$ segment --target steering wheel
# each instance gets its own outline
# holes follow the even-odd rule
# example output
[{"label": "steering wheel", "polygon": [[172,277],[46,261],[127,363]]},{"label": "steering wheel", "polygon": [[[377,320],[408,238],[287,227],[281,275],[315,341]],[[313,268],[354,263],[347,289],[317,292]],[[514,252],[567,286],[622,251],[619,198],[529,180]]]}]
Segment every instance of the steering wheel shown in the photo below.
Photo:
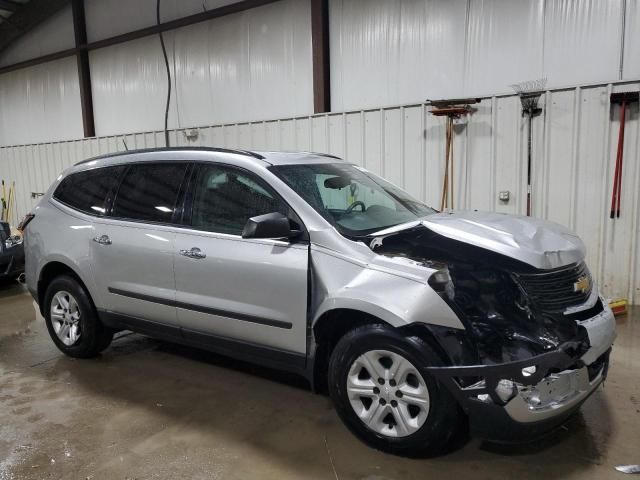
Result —
[{"label": "steering wheel", "polygon": [[364,212],[366,211],[366,207],[363,201],[355,201],[345,210],[344,215],[351,213],[354,209],[355,208],[359,206],[361,207],[361,211]]}]

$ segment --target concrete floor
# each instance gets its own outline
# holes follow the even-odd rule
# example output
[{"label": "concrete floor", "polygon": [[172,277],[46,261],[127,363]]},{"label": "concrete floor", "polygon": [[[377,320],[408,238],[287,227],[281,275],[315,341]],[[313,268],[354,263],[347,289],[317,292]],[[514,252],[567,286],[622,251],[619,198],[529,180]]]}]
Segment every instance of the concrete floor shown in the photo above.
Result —
[{"label": "concrete floor", "polygon": [[229,360],[218,356],[163,343],[134,334],[122,334],[100,358],[76,361],[61,354],[50,341],[43,320],[37,317],[30,296],[17,284],[0,288],[0,479],[149,479],[153,478],[234,479],[365,479],[369,480],[443,478],[487,479],[506,478],[567,478],[602,479],[625,478],[613,466],[640,462],[640,308],[618,321],[618,335],[606,388],[598,390],[566,426],[544,441],[514,448],[499,447],[474,439],[449,456],[426,460],[403,459],[377,452],[360,443],[342,426],[327,397],[310,393],[303,380]]}]

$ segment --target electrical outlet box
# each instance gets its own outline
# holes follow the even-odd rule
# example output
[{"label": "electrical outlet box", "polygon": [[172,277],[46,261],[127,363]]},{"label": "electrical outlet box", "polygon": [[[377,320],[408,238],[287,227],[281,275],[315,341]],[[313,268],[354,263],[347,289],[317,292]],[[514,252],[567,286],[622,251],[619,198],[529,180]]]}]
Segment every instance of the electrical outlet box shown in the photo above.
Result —
[{"label": "electrical outlet box", "polygon": [[499,199],[500,201],[505,203],[509,202],[510,198],[510,192],[508,191],[500,191],[499,194]]},{"label": "electrical outlet box", "polygon": [[189,129],[184,131],[184,134],[187,140],[194,141],[198,139],[199,133],[197,129]]}]

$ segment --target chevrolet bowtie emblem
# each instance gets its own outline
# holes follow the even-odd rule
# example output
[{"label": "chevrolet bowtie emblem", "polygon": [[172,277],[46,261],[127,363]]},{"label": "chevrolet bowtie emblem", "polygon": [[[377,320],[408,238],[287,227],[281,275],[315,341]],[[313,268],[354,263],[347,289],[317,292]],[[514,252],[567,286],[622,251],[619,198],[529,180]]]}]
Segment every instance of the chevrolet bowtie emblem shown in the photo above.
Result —
[{"label": "chevrolet bowtie emblem", "polygon": [[578,279],[574,284],[574,292],[578,292],[585,293],[590,287],[590,280],[588,276],[583,276]]}]

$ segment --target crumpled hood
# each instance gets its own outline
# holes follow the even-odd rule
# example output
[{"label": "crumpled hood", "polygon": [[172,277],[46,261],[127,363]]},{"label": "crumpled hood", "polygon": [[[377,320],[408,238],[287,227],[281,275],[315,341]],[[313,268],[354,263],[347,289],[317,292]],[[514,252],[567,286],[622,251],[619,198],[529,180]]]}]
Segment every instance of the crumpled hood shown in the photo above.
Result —
[{"label": "crumpled hood", "polygon": [[584,244],[580,238],[562,225],[534,218],[489,212],[463,211],[434,214],[417,221],[399,225],[377,232],[373,236],[386,236],[421,225],[442,236],[492,251],[518,260],[539,269],[551,269],[578,262],[584,259],[586,250]]}]

